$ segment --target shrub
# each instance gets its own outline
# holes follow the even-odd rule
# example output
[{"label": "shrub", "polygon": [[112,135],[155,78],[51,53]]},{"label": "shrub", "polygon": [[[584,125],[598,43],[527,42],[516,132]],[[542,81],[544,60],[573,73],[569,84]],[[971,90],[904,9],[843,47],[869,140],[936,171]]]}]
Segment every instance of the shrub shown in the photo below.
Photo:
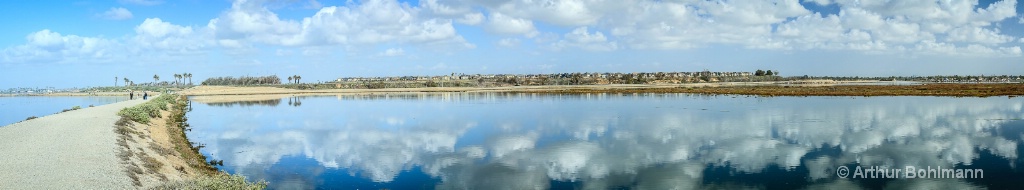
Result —
[{"label": "shrub", "polygon": [[173,101],[174,95],[165,94],[155,98],[148,102],[138,105],[131,107],[125,108],[118,112],[119,116],[125,117],[133,121],[141,123],[148,123],[151,118],[160,118],[160,110],[168,110],[167,104]]},{"label": "shrub", "polygon": [[35,119],[39,117],[33,116],[31,116],[25,119],[26,121],[29,120]]}]

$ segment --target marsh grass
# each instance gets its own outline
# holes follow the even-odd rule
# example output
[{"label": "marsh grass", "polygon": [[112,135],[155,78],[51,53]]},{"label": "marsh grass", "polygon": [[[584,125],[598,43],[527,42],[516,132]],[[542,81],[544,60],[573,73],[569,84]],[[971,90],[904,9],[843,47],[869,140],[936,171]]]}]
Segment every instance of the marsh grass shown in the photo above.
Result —
[{"label": "marsh grass", "polygon": [[226,189],[249,190],[265,189],[267,185],[267,182],[263,181],[253,183],[251,182],[247,182],[245,176],[237,175],[218,174],[216,175],[209,175],[200,177],[193,179],[182,181],[166,183],[152,188],[151,189],[163,190],[166,189]]},{"label": "marsh grass", "polygon": [[38,118],[37,116],[30,116],[26,118],[25,121],[26,121]]}]

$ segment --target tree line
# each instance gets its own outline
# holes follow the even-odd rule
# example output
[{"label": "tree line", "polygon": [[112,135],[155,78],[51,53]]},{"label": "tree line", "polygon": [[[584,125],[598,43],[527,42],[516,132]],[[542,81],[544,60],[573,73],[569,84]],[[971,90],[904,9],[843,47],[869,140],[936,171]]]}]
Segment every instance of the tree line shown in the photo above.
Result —
[{"label": "tree line", "polygon": [[[192,85],[192,73],[176,73],[172,75],[175,79],[174,84],[176,86],[180,86],[184,84],[186,79],[188,80],[188,85]],[[167,85],[167,82],[159,82],[160,77],[158,74],[154,74],[152,78],[155,80],[151,83],[140,83],[140,85],[151,86],[163,86]],[[129,79],[128,77],[123,78],[125,86],[133,86],[137,85],[134,80]],[[117,81],[118,83],[118,77],[115,76],[115,80],[114,87],[118,86]]]},{"label": "tree line", "polygon": [[268,76],[244,76],[236,78],[230,76],[226,77],[217,77],[209,78],[200,83],[203,85],[260,85],[281,84],[281,80],[278,76],[274,75]]}]

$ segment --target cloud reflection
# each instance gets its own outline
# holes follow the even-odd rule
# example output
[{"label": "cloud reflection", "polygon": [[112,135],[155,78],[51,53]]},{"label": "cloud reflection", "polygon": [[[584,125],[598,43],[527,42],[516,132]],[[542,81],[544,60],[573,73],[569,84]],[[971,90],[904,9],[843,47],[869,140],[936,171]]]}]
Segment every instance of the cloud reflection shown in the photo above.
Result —
[{"label": "cloud reflection", "polygon": [[[549,187],[551,181],[581,181],[586,189],[603,189],[623,186],[644,189],[701,188],[704,167],[727,165],[739,173],[757,173],[774,166],[786,168],[806,167],[816,187],[854,187],[858,185],[835,179],[832,168],[847,164],[902,166],[934,166],[951,167],[956,164],[970,165],[982,149],[1007,159],[1016,159],[1019,139],[1008,139],[993,135],[992,131],[1010,119],[1024,117],[1020,100],[994,98],[892,97],[853,98],[845,97],[718,98],[676,94],[606,94],[593,96],[481,95],[452,93],[441,96],[415,95],[366,96],[304,99],[307,104],[295,111],[303,113],[281,117],[254,117],[252,113],[239,113],[234,120],[257,120],[274,125],[226,125],[222,127],[198,127],[191,133],[223,135],[191,136],[193,140],[207,144],[206,150],[245,175],[262,176],[265,170],[245,168],[272,166],[284,156],[301,156],[313,159],[326,168],[343,169],[376,182],[390,182],[402,171],[418,166],[430,176],[442,179],[438,187],[444,189],[541,189]],[[811,152],[824,146],[837,146],[842,152],[836,156],[805,157]],[[931,182],[891,183],[903,187],[934,187]],[[216,125],[213,119],[194,118],[193,126]],[[335,109],[342,105],[349,110],[318,116],[312,113]],[[224,113],[224,107],[203,107],[194,110]],[[281,114],[286,110],[265,110]],[[966,182],[943,182],[955,185]]]}]

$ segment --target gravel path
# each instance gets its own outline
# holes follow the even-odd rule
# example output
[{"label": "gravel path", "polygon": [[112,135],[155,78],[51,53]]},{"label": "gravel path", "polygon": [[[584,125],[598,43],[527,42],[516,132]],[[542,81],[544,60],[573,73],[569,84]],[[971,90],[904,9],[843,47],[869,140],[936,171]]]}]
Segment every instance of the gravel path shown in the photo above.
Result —
[{"label": "gravel path", "polygon": [[140,104],[143,100],[137,99],[41,117],[31,120],[0,127],[0,189],[134,189],[128,176],[124,173],[122,165],[116,157],[118,150],[116,143],[116,135],[113,130],[115,121],[120,118],[115,114],[123,108]]}]

